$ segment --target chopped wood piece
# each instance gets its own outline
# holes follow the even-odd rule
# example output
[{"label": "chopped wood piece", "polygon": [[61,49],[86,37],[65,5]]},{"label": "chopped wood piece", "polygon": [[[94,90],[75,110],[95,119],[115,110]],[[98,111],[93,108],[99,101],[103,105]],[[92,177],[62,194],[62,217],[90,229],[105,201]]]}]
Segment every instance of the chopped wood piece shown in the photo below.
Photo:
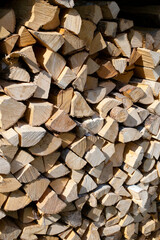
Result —
[{"label": "chopped wood piece", "polygon": [[41,177],[37,179],[32,181],[33,182],[27,183],[24,187],[24,189],[26,193],[30,198],[33,201],[38,201],[43,194],[46,190],[50,182],[49,180],[43,177]]},{"label": "chopped wood piece", "polygon": [[74,73],[77,74],[81,68],[83,64],[88,56],[88,53],[86,51],[82,51],[73,55],[68,58],[69,64],[69,66]]},{"label": "chopped wood piece", "polygon": [[150,112],[159,116],[160,116],[160,104],[159,100],[155,100],[152,104],[147,107],[147,108]]},{"label": "chopped wood piece", "polygon": [[72,33],[65,29],[61,28],[60,27],[59,33],[63,35],[64,41],[63,39],[64,43],[61,49],[62,54],[65,55],[71,54],[75,52],[84,48],[85,46],[85,42],[82,40],[83,39],[76,36]]},{"label": "chopped wood piece", "polygon": [[11,145],[16,146],[19,144],[19,138],[18,134],[13,128],[9,128],[9,129],[5,131],[1,130],[0,133],[3,137],[4,138],[8,141]]},{"label": "chopped wood piece", "polygon": [[71,169],[75,170],[79,170],[83,168],[87,163],[85,160],[75,154],[75,153],[68,149],[67,149],[62,152],[62,156],[61,156],[65,161],[66,165]]},{"label": "chopped wood piece", "polygon": [[76,137],[77,136],[73,133],[71,132],[69,133],[60,133],[58,137],[60,137],[62,140],[62,147],[65,148],[73,142]]},{"label": "chopped wood piece", "polygon": [[126,111],[127,110],[120,107],[114,107],[110,112],[110,116],[115,120],[120,123],[121,123],[126,121],[128,116],[128,112]]},{"label": "chopped wood piece", "polygon": [[113,66],[111,62],[109,61],[105,61],[107,62],[102,63],[100,67],[97,72],[98,76],[103,79],[107,79],[115,77],[118,73],[114,67]]},{"label": "chopped wood piece", "polygon": [[152,134],[154,135],[158,135],[157,134],[159,130],[160,122],[160,118],[158,116],[151,114],[153,115],[151,115],[146,119],[144,124],[146,129]]},{"label": "chopped wood piece", "polygon": [[29,153],[23,150],[20,150],[16,156],[11,163],[11,173],[13,174],[15,173],[24,167],[29,163],[31,163],[34,159]]},{"label": "chopped wood piece", "polygon": [[92,90],[85,91],[84,94],[85,97],[88,102],[94,104],[101,102],[104,97],[106,96],[106,92],[107,90],[106,88],[98,87]]},{"label": "chopped wood piece", "polygon": [[18,47],[24,47],[35,44],[36,42],[36,41],[33,37],[28,30],[28,29],[23,26],[21,26],[18,32],[19,38],[17,42]]},{"label": "chopped wood piece", "polygon": [[115,39],[114,37],[114,41],[117,46],[121,51],[123,55],[124,56],[130,58],[131,52],[131,47],[127,37],[127,34],[126,33],[122,33],[122,34],[117,35]]},{"label": "chopped wood piece", "polygon": [[116,75],[117,76],[113,77],[113,79],[126,84],[130,81],[134,73],[133,71],[125,71],[124,73]]},{"label": "chopped wood piece", "polygon": [[117,23],[115,22],[104,21],[100,21],[98,27],[99,31],[104,35],[102,36],[109,37],[114,37],[116,36],[117,28]]},{"label": "chopped wood piece", "polygon": [[50,184],[50,185],[52,188],[58,195],[62,193],[66,185],[69,180],[69,178],[65,177],[61,178],[60,178],[53,180]]},{"label": "chopped wood piece", "polygon": [[150,219],[142,225],[142,229],[141,230],[142,234],[144,234],[144,236],[148,236],[151,232],[155,231],[156,225],[155,226],[155,221]]},{"label": "chopped wood piece", "polygon": [[0,191],[1,193],[5,193],[12,192],[20,188],[21,186],[20,182],[15,178],[14,177],[12,174],[8,174],[8,175],[4,177],[5,176],[1,177],[0,182]]},{"label": "chopped wood piece", "polygon": [[46,126],[48,130],[52,131],[63,132],[68,132],[72,130],[72,129],[76,127],[76,123],[71,119],[67,113],[65,113],[65,111],[59,109],[59,110],[54,113],[45,124],[45,126]]},{"label": "chopped wood piece", "polygon": [[124,218],[120,220],[119,225],[122,227],[124,227],[130,224],[134,221],[134,219],[131,215],[127,214]]},{"label": "chopped wood piece", "polygon": [[58,178],[66,175],[70,172],[68,168],[61,163],[59,162],[58,162],[50,169],[49,169],[46,175],[47,177],[52,178]]},{"label": "chopped wood piece", "polygon": [[25,117],[26,118],[28,123],[32,126],[39,126],[45,123],[50,117],[52,113],[53,107],[54,106],[50,103],[45,101],[39,101],[34,100],[30,101],[26,112]]},{"label": "chopped wood piece", "polygon": [[74,97],[72,98],[71,105],[71,110],[70,115],[73,117],[81,118],[84,117],[92,116],[94,113],[85,100],[79,92],[75,91],[74,93]]},{"label": "chopped wood piece", "polygon": [[47,232],[47,234],[52,236],[60,233],[63,232],[69,228],[69,227],[70,226],[59,223],[53,223],[53,224],[49,226],[49,228]]},{"label": "chopped wood piece", "polygon": [[79,72],[78,73],[76,78],[72,84],[74,88],[75,89],[80,90],[78,91],[82,92],[84,91],[85,83],[86,85],[87,75],[87,65],[83,65]]},{"label": "chopped wood piece", "polygon": [[62,27],[72,32],[77,35],[79,34],[81,28],[82,22],[81,16],[79,14],[76,9],[68,9],[68,11],[67,9],[61,19],[61,27]]},{"label": "chopped wood piece", "polygon": [[57,80],[57,79],[64,68],[66,64],[66,62],[64,58],[58,53],[52,51],[48,49],[40,49],[37,54],[37,59],[41,66],[52,76],[53,80]]},{"label": "chopped wood piece", "polygon": [[145,184],[145,183],[149,183],[157,179],[158,177],[157,170],[155,170],[157,169],[153,170],[141,179],[140,181]]},{"label": "chopped wood piece", "polygon": [[100,131],[103,126],[104,122],[104,119],[98,116],[94,115],[93,116],[93,117],[89,119],[83,121],[82,123],[82,127],[87,128],[91,133],[96,134]]},{"label": "chopped wood piece", "polygon": [[1,155],[5,156],[9,162],[11,162],[15,155],[18,149],[18,147],[16,146],[14,146],[7,141],[6,139],[2,138],[0,138],[0,149]]},{"label": "chopped wood piece", "polygon": [[52,30],[59,26],[60,22],[59,21],[59,9],[57,6],[53,6],[48,3],[44,1],[37,1],[33,6],[31,12],[31,16],[29,20],[25,22],[25,26],[32,29],[37,31],[41,27],[46,30]]},{"label": "chopped wood piece", "polygon": [[142,122],[142,120],[141,120],[139,115],[137,109],[133,107],[129,107],[131,108],[127,109],[128,114],[128,118],[127,119],[123,124],[128,127],[134,127],[140,125]]},{"label": "chopped wood piece", "polygon": [[119,189],[123,184],[126,180],[128,176],[127,174],[120,169],[118,170],[117,170],[113,177],[109,182],[110,185],[115,189]]},{"label": "chopped wood piece", "polygon": [[[146,159],[143,164],[143,171],[145,172],[149,172],[149,171],[153,169],[151,168],[153,168],[155,164],[155,160],[153,159]],[[157,164],[158,166],[158,163]]]},{"label": "chopped wood piece", "polygon": [[[4,92],[12,98],[18,101],[24,101],[28,99],[33,95],[36,90],[37,86],[33,83],[21,83],[17,84],[17,83],[15,84],[11,83],[8,83],[4,84]],[[3,82],[2,85],[3,87]]]},{"label": "chopped wood piece", "polygon": [[41,140],[39,143],[34,146],[30,148],[29,147],[29,151],[34,155],[39,156],[45,156],[50,154],[54,152],[60,147],[62,142],[60,138],[58,138],[53,135],[49,133],[47,133]]},{"label": "chopped wood piece", "polygon": [[85,173],[85,171],[83,170],[72,170],[71,177],[77,184],[80,182],[83,177]]},{"label": "chopped wood piece", "polygon": [[[0,126],[1,128],[6,130],[7,129],[16,123],[23,115],[26,109],[26,107],[23,103],[15,101],[15,100],[8,96],[3,95],[5,96],[0,96],[0,115],[1,113]],[[7,108],[7,112],[6,110]]]},{"label": "chopped wood piece", "polygon": [[33,96],[35,98],[48,99],[49,91],[50,91],[51,79],[50,75],[45,71],[43,69],[39,74],[35,76],[34,81],[35,85],[36,83],[37,88]]},{"label": "chopped wood piece", "polygon": [[10,34],[9,30],[8,32],[7,29],[6,30],[3,26],[0,26],[0,40],[1,40],[8,37]]},{"label": "chopped wood piece", "polygon": [[102,163],[105,159],[105,157],[101,150],[97,147],[95,146],[94,146],[90,149],[92,150],[90,150],[86,153],[85,158],[89,164],[93,167],[95,167]]},{"label": "chopped wood piece", "polygon": [[118,202],[119,198],[120,197],[116,194],[112,192],[108,193],[101,199],[101,201],[102,205],[107,206],[111,206]]},{"label": "chopped wood piece", "polygon": [[105,118],[110,110],[115,107],[121,104],[121,102],[115,99],[110,97],[107,97],[105,98],[98,104],[96,108],[98,111],[101,117]]},{"label": "chopped wood piece", "polygon": [[69,147],[74,153],[81,157],[83,157],[83,156],[86,151],[87,142],[86,141],[86,137],[84,137],[80,139],[76,139]]},{"label": "chopped wood piece", "polygon": [[106,41],[107,47],[104,51],[108,53],[110,56],[117,57],[121,54],[121,50],[118,48],[112,43],[107,41],[107,43]]},{"label": "chopped wood piece", "polygon": [[136,169],[141,165],[144,154],[143,149],[142,147],[137,145],[137,144],[130,142],[132,143],[127,143],[125,148],[124,155],[124,162],[127,163],[127,164],[135,169]]},{"label": "chopped wood piece", "polygon": [[119,58],[115,59],[112,59],[112,63],[115,69],[120,73],[124,73],[125,70],[127,66],[127,59],[123,58]]},{"label": "chopped wood piece", "polygon": [[10,173],[10,167],[11,169],[10,164],[9,162],[8,162],[6,158],[2,157],[0,157],[0,174],[5,174],[5,175]]},{"label": "chopped wood piece", "polygon": [[118,123],[113,119],[108,116],[106,119],[106,123],[103,127],[98,134],[99,135],[107,140],[111,142],[115,142],[116,138],[117,138],[118,130]]},{"label": "chopped wood piece", "polygon": [[98,87],[98,78],[93,77],[91,76],[87,76],[86,83],[84,87],[84,90],[92,90]]},{"label": "chopped wood piece", "polygon": [[59,198],[58,197],[56,193],[52,190],[51,190],[48,188],[39,200],[36,205],[37,205],[38,208],[42,213],[47,214],[56,214],[62,211],[66,206],[66,204]]},{"label": "chopped wood piece", "polygon": [[126,85],[119,90],[119,92],[123,92],[124,95],[130,98],[133,102],[137,102],[138,101],[142,98],[143,98],[145,94],[143,90],[141,88],[133,86],[128,84],[129,85]]},{"label": "chopped wood piece", "polygon": [[160,62],[160,53],[154,51],[148,50],[150,49],[141,48],[137,48],[137,52],[142,56],[136,61],[136,65],[152,68],[154,69]]},{"label": "chopped wood piece", "polygon": [[68,0],[67,2],[64,0],[50,0],[53,1],[54,4],[59,5],[62,7],[69,8],[73,8],[74,6],[74,0]]},{"label": "chopped wood piece", "polygon": [[75,73],[68,67],[66,66],[61,73],[58,78],[55,82],[60,88],[65,89],[76,77]]},{"label": "chopped wood piece", "polygon": [[91,58],[88,58],[87,63],[86,61],[87,67],[87,74],[89,75],[94,73],[98,70],[100,66]]},{"label": "chopped wood piece", "polygon": [[[5,204],[4,209],[6,211],[15,211],[23,208],[28,205],[31,201],[31,199],[21,191],[19,190],[12,192],[11,193],[8,198]],[[16,198],[16,202],[15,200]]]},{"label": "chopped wood piece", "polygon": [[29,223],[34,221],[35,219],[34,213],[35,215],[35,213],[32,207],[27,207],[25,208],[21,210],[20,210],[19,214],[19,218],[22,223]]},{"label": "chopped wood piece", "polygon": [[9,240],[13,240],[17,238],[18,238],[18,237],[20,234],[22,230],[13,222],[13,220],[8,219],[10,218],[6,218],[1,220],[0,231],[0,235],[1,239]]},{"label": "chopped wood piece", "polygon": [[107,45],[106,44],[101,33],[99,32],[97,32],[94,37],[91,43],[89,54],[92,55],[106,48]]},{"label": "chopped wood piece", "polygon": [[46,132],[46,130],[44,128],[40,127],[33,127],[23,122],[18,122],[16,126],[14,127],[15,131],[19,134],[19,137],[20,143],[19,143],[21,147],[30,147],[36,145],[44,136]]},{"label": "chopped wood piece", "polygon": [[138,100],[140,101],[139,102],[143,104],[149,104],[153,103],[154,99],[152,91],[150,87],[151,86],[146,85],[148,84],[143,84],[139,83],[137,85],[138,88],[141,88],[144,94],[144,96]]},{"label": "chopped wood piece", "polygon": [[131,29],[131,31],[129,33],[129,38],[131,43],[131,47],[134,48],[142,48],[143,42],[143,35],[141,34],[142,33],[133,29]]},{"label": "chopped wood piece", "polygon": [[115,234],[120,232],[121,226],[120,227],[118,223],[117,225],[111,226],[110,227],[106,226],[103,230],[103,232],[102,232],[104,236],[109,237],[110,236],[114,236]]},{"label": "chopped wood piece", "polygon": [[0,25],[2,26],[8,31],[12,33],[15,31],[16,19],[15,13],[13,9],[0,9],[1,14],[0,15]]},{"label": "chopped wood piece", "polygon": [[136,65],[134,74],[136,77],[143,78],[154,81],[157,81],[160,76],[160,67],[159,65],[153,69],[152,68],[137,66]]},{"label": "chopped wood piece", "polygon": [[26,166],[17,172],[16,172],[15,176],[17,179],[18,180],[22,183],[27,183],[32,181],[36,179],[37,179],[40,174],[35,167],[34,168],[31,164],[27,164]]},{"label": "chopped wood piece", "polygon": [[57,52],[61,47],[64,43],[64,40],[62,34],[61,34],[57,32],[48,32],[36,31],[30,30],[30,33],[36,38],[38,42],[47,48],[55,52]]},{"label": "chopped wood piece", "polygon": [[5,54],[10,54],[15,46],[16,43],[19,37],[19,35],[17,34],[13,34],[1,42],[0,47],[1,52]]},{"label": "chopped wood piece", "polygon": [[107,2],[103,1],[105,2],[101,2],[100,4],[103,16],[103,18],[109,20],[116,19],[118,14],[120,10],[119,6],[118,5],[115,1],[111,1]]},{"label": "chopped wood piece", "polygon": [[96,5],[83,5],[85,6],[80,6],[76,7],[76,8],[80,14],[82,18],[87,19],[91,21],[96,24],[103,18],[102,13],[100,6]]},{"label": "chopped wood piece", "polygon": [[105,162],[106,162],[112,157],[115,152],[115,147],[113,143],[107,142],[106,143],[102,148],[102,152],[104,153],[105,157]]},{"label": "chopped wood piece", "polygon": [[76,182],[74,182],[71,178],[67,183],[61,195],[62,200],[64,200],[66,202],[71,202],[77,199],[78,198],[77,191],[77,186]]},{"label": "chopped wood piece", "polygon": [[120,142],[125,143],[133,141],[135,141],[141,138],[141,134],[137,129],[131,128],[123,128],[119,131],[118,140]]},{"label": "chopped wood piece", "polygon": [[160,83],[158,82],[151,81],[149,80],[143,79],[142,82],[143,83],[147,85],[149,85],[152,90],[154,96],[157,97],[158,97],[160,90]]},{"label": "chopped wood piece", "polygon": [[79,189],[79,194],[83,194],[91,191],[97,187],[97,185],[93,180],[88,174],[86,174],[83,179],[81,183],[80,190]]},{"label": "chopped wood piece", "polygon": [[134,24],[133,20],[131,20],[120,18],[119,21],[119,29],[122,33],[123,32],[133,27],[134,25]]},{"label": "chopped wood piece", "polygon": [[41,225],[43,226],[36,224],[32,223],[30,224],[29,224],[23,228],[23,232],[22,232],[21,236],[24,240],[31,239],[37,239],[36,233],[37,235],[41,234],[39,235],[44,234],[46,234],[48,226],[45,226]]},{"label": "chopped wood piece", "polygon": [[123,158],[123,154],[125,146],[125,144],[121,143],[117,143],[115,146],[114,151],[115,151],[111,157],[110,160],[113,164],[114,167],[120,167],[122,164],[124,159]]},{"label": "chopped wood piece", "polygon": [[129,61],[129,66],[133,66],[131,65],[135,66],[132,64],[136,64],[135,63],[138,59],[140,56],[141,55],[137,52],[135,48],[132,50],[132,51]]}]

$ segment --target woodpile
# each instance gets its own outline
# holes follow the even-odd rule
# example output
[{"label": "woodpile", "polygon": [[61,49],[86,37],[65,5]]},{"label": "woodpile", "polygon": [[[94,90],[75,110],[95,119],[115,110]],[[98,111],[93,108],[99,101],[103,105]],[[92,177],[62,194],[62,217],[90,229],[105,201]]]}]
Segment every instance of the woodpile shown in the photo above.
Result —
[{"label": "woodpile", "polygon": [[74,0],[30,1],[30,6],[26,5],[25,0],[20,0],[16,5],[14,0],[9,8],[0,9],[0,50],[2,58],[0,65],[0,192],[0,239],[5,240],[21,239],[26,240],[81,240],[119,240],[123,239],[132,240],[159,239],[160,234],[159,213],[160,187],[159,183],[160,171],[160,61],[160,51],[155,46],[156,39],[153,34],[148,35],[133,26],[133,21],[117,17],[120,9],[116,2],[95,2],[89,5],[74,6]]}]

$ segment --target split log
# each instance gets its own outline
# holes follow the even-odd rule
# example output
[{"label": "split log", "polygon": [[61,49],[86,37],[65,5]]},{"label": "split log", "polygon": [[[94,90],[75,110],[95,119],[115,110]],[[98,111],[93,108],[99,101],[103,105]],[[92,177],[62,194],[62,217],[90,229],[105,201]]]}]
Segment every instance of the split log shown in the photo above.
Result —
[{"label": "split log", "polygon": [[17,34],[13,34],[1,42],[0,47],[0,51],[5,54],[10,54],[15,46],[16,43],[19,37],[19,35]]},{"label": "split log", "polygon": [[151,68],[146,67],[142,67],[136,66],[134,74],[136,77],[143,78],[154,81],[157,81],[160,76],[160,69],[159,64],[157,67],[153,69]]},{"label": "split log", "polygon": [[72,8],[74,7],[74,1],[72,0],[67,1],[67,2],[63,0],[51,0],[55,3],[54,4],[60,5],[61,7]]},{"label": "split log", "polygon": [[101,102],[106,95],[107,88],[106,90],[106,88],[98,87],[92,90],[85,91],[84,94],[85,98],[89,103],[94,104]]},{"label": "split log", "polygon": [[19,37],[18,41],[17,42],[18,47],[24,47],[35,44],[36,42],[36,40],[35,40],[27,29],[28,28],[26,28],[23,26],[22,25],[19,29],[18,33]]},{"label": "split log", "polygon": [[104,122],[104,119],[95,115],[93,115],[92,118],[85,120],[82,122],[82,127],[83,127],[89,130],[91,133],[96,134],[100,131],[103,126]]},{"label": "split log", "polygon": [[121,104],[121,102],[113,98],[107,97],[105,98],[98,104],[96,108],[98,111],[101,117],[105,118],[110,110],[117,106]]},{"label": "split log", "polygon": [[134,24],[133,20],[126,19],[120,18],[119,21],[119,29],[122,33],[123,32],[133,27],[134,25]]},{"label": "split log", "polygon": [[15,31],[16,19],[15,13],[13,9],[1,9],[0,12],[1,12],[0,17],[0,25],[2,26],[8,31],[12,33]]},{"label": "split log", "polygon": [[83,52],[79,52],[73,55],[68,58],[69,64],[69,66],[74,73],[77,74],[81,68],[83,64],[87,58],[88,57],[88,53],[85,51],[81,51]]},{"label": "split log", "polygon": [[80,139],[76,139],[69,147],[72,151],[78,155],[78,156],[83,157],[84,153],[85,155],[87,144],[86,137],[84,137]]},{"label": "split log", "polygon": [[79,194],[83,194],[91,191],[97,187],[97,185],[93,180],[88,174],[86,174],[83,179],[81,183],[81,185],[80,189]]},{"label": "split log", "polygon": [[103,36],[108,37],[114,37],[112,38],[116,37],[117,27],[118,26],[116,22],[102,21],[100,21],[98,27],[100,31],[103,35]]},{"label": "split log", "polygon": [[11,170],[10,164],[7,160],[6,158],[2,157],[0,157],[0,174],[5,174],[5,175],[10,173],[10,168]]},{"label": "split log", "polygon": [[50,88],[51,82],[51,78],[50,76],[46,71],[42,70],[39,74],[35,76],[34,81],[34,82],[36,85],[37,86],[36,91],[35,91],[33,96],[34,98],[47,99],[49,95]]},{"label": "split log", "polygon": [[47,171],[46,176],[50,178],[57,178],[67,175],[70,171],[68,168],[61,163],[57,161],[57,163],[51,168]]},{"label": "split log", "polygon": [[18,134],[13,128],[9,128],[9,129],[5,131],[3,130],[0,131],[0,133],[3,137],[3,138],[7,140],[11,145],[16,146],[19,144],[19,138]]},{"label": "split log", "polygon": [[[98,76],[103,79],[107,79],[115,77],[118,73],[114,67],[113,66],[111,62],[109,61],[105,61],[104,64],[103,62],[97,72]],[[98,63],[100,64],[99,61]]]},{"label": "split log", "polygon": [[78,73],[76,78],[73,82],[72,84],[74,89],[76,89],[80,91],[81,92],[85,91],[84,90],[84,88],[86,83],[87,77],[87,65],[83,65],[79,72]]},{"label": "split log", "polygon": [[90,150],[86,153],[85,158],[89,164],[93,167],[95,167],[102,163],[105,159],[105,158],[104,154],[100,150],[98,147],[94,146],[90,149],[92,150]]},{"label": "split log", "polygon": [[68,67],[66,66],[61,73],[56,81],[55,80],[56,86],[57,84],[60,88],[64,89],[76,78],[76,74]]},{"label": "split log", "polygon": [[160,62],[160,54],[157,52],[153,51],[143,48],[138,48],[137,51],[141,56],[136,62],[137,65],[147,67],[152,68],[154,69]]},{"label": "split log", "polygon": [[6,29],[2,26],[0,26],[0,40],[7,38],[10,34],[9,30],[8,32],[7,29]]},{"label": "split log", "polygon": [[114,107],[110,112],[110,117],[116,120],[117,122],[122,123],[126,121],[128,116],[128,112],[124,109],[120,107]]},{"label": "split log", "polygon": [[19,182],[24,183],[32,182],[33,180],[37,179],[40,174],[37,169],[30,164],[27,164],[26,166],[17,172],[16,172],[15,176]]},{"label": "split log", "polygon": [[126,33],[122,33],[122,34],[117,35],[115,39],[114,37],[114,41],[118,48],[119,48],[123,55],[124,56],[129,58],[131,54],[131,47],[127,37],[127,34]]},{"label": "split log", "polygon": [[106,44],[101,33],[99,32],[97,32],[94,37],[91,43],[89,54],[92,55],[106,48]]}]

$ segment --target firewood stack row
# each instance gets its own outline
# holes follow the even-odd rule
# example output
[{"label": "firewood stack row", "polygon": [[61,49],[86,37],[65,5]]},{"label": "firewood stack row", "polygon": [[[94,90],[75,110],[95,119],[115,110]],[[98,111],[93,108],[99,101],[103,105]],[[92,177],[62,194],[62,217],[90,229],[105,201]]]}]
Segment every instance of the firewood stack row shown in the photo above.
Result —
[{"label": "firewood stack row", "polygon": [[43,0],[32,1],[33,5],[30,12],[23,8],[24,18],[20,18],[22,5],[14,4],[12,9],[0,9],[0,50],[3,58],[0,64],[0,136],[0,239],[7,240],[20,239],[29,240],[81,240],[116,240],[125,239],[132,240],[159,239],[160,232],[159,215],[160,208],[158,204],[160,197],[159,179],[160,173],[160,103],[159,99],[160,87],[160,52],[154,45],[156,40],[151,34],[135,29],[131,20],[118,18],[119,8],[116,2],[98,2],[94,4],[74,7],[74,0],[50,0],[50,4]]}]

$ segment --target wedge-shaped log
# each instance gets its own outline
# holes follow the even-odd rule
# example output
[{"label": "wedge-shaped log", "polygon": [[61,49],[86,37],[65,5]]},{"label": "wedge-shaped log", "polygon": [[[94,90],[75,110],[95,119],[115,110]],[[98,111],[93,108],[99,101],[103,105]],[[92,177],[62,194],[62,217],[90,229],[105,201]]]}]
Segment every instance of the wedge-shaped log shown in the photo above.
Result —
[{"label": "wedge-shaped log", "polygon": [[11,170],[10,164],[7,160],[6,158],[2,157],[0,157],[0,174],[9,174],[10,172],[10,168]]},{"label": "wedge-shaped log", "polygon": [[10,54],[15,46],[16,43],[19,37],[19,35],[17,34],[13,34],[1,42],[0,47],[1,52],[5,54]]},{"label": "wedge-shaped log", "polygon": [[59,109],[59,110],[54,113],[45,124],[45,125],[50,131],[63,132],[68,132],[72,130],[72,129],[76,127],[76,123],[71,119],[67,113],[65,113],[65,111]]},{"label": "wedge-shaped log", "polygon": [[76,8],[80,14],[82,18],[87,19],[88,19],[94,23],[96,24],[103,18],[102,13],[100,6],[96,5],[88,5],[83,6],[80,6],[76,7]]},{"label": "wedge-shaped log", "polygon": [[130,44],[128,40],[127,34],[126,33],[122,33],[122,34],[117,35],[115,39],[114,37],[114,41],[117,46],[120,50],[122,52],[123,56],[130,58],[131,52],[131,48]]},{"label": "wedge-shaped log", "polygon": [[74,88],[75,89],[80,90],[78,91],[82,92],[84,91],[85,83],[86,85],[87,75],[87,65],[83,65],[79,72],[78,73],[76,78],[73,82],[72,84]]},{"label": "wedge-shaped log", "polygon": [[20,188],[21,187],[21,183],[11,174],[6,175],[8,176],[3,176],[3,179],[1,176],[1,180],[2,180],[0,183],[0,193],[4,193],[13,192]]},{"label": "wedge-shaped log", "polygon": [[7,129],[9,130],[1,130],[0,133],[3,137],[4,138],[8,141],[11,145],[16,146],[19,144],[19,138],[18,133],[12,128]]},{"label": "wedge-shaped log", "polygon": [[103,37],[101,33],[99,32],[97,32],[94,37],[91,43],[89,54],[92,55],[100,51],[101,51],[107,47],[105,46],[107,46]]},{"label": "wedge-shaped log", "polygon": [[141,138],[142,135],[137,129],[133,128],[123,128],[119,131],[118,140],[120,142],[125,143],[133,141],[135,141]]},{"label": "wedge-shaped log", "polygon": [[82,122],[82,126],[90,131],[91,133],[96,134],[100,131],[103,126],[104,122],[104,119],[96,115],[93,115],[93,117],[85,120]]},{"label": "wedge-shaped log", "polygon": [[61,89],[65,89],[76,77],[76,75],[70,68],[66,66],[61,73],[56,81],[55,80],[56,85],[58,85]]},{"label": "wedge-shaped log", "polygon": [[68,0],[67,2],[64,0],[52,0],[53,3],[57,5],[60,5],[62,7],[69,8],[73,8],[74,6],[74,0]]},{"label": "wedge-shaped log", "polygon": [[83,194],[89,192],[93,190],[97,187],[97,185],[91,177],[87,174],[86,174],[83,179],[81,183],[80,190],[79,189],[79,194]]},{"label": "wedge-shaped log", "polygon": [[26,166],[17,172],[16,172],[15,176],[19,182],[24,183],[32,182],[33,180],[37,179],[40,174],[37,169],[30,164],[27,164]]},{"label": "wedge-shaped log", "polygon": [[86,152],[87,142],[87,140],[85,136],[83,138],[77,139],[72,143],[69,147],[75,154],[81,157],[83,157],[85,152]]},{"label": "wedge-shaped log", "polygon": [[34,98],[47,99],[48,99],[48,97],[50,89],[51,81],[51,77],[46,71],[42,70],[39,74],[35,76],[34,81],[35,85],[36,83],[37,88],[33,96]]},{"label": "wedge-shaped log", "polygon": [[154,69],[160,62],[160,53],[158,52],[152,51],[148,49],[142,48],[138,48],[137,51],[141,56],[136,62],[136,65],[152,68]]},{"label": "wedge-shaped log", "polygon": [[98,111],[101,117],[105,118],[110,110],[115,107],[122,104],[121,103],[121,102],[113,98],[107,97],[105,98],[98,104],[96,108]]},{"label": "wedge-shaped log", "polygon": [[69,178],[67,177],[62,177],[57,179],[56,179],[51,182],[50,185],[52,188],[58,195],[62,193],[66,185],[69,180]]},{"label": "wedge-shaped log", "polygon": [[109,79],[115,77],[118,73],[114,67],[113,66],[111,62],[112,61],[105,60],[105,63],[104,60],[101,64],[98,60],[98,65],[99,63],[100,67],[97,72],[98,76],[103,79]]},{"label": "wedge-shaped log", "polygon": [[8,31],[12,33],[15,31],[16,19],[15,13],[13,9],[0,9],[1,12],[0,17],[0,25],[2,26]]},{"label": "wedge-shaped log", "polygon": [[101,102],[106,95],[107,91],[107,89],[102,87],[98,87],[92,90],[89,90],[84,92],[84,95],[86,99],[89,103],[94,104]]},{"label": "wedge-shaped log", "polygon": [[17,42],[18,47],[24,47],[35,44],[36,42],[35,38],[31,35],[27,28],[23,26],[21,26],[18,31],[19,38]]},{"label": "wedge-shaped log", "polygon": [[112,110],[110,112],[110,117],[111,117],[117,121],[117,122],[121,123],[126,121],[128,116],[128,114],[127,110],[121,107],[117,107],[119,106],[112,108]]},{"label": "wedge-shaped log", "polygon": [[106,159],[104,154],[103,153],[97,146],[94,146],[90,149],[92,150],[90,150],[86,153],[85,158],[89,164],[93,167],[95,167],[102,163],[105,159]]},{"label": "wedge-shaped log", "polygon": [[135,76],[139,78],[142,78],[154,81],[157,81],[159,79],[160,75],[160,67],[159,65],[153,69],[148,67],[146,67],[136,66],[134,73]]},{"label": "wedge-shaped log", "polygon": [[52,178],[57,178],[67,175],[70,171],[66,166],[61,163],[57,161],[57,163],[51,168],[50,168],[46,174],[47,177]]},{"label": "wedge-shaped log", "polygon": [[16,123],[23,115],[26,109],[26,106],[22,103],[15,100],[8,96],[4,95],[5,96],[0,96],[0,115],[1,113],[0,122],[0,127],[3,129],[7,129]]},{"label": "wedge-shaped log", "polygon": [[33,155],[40,156],[45,156],[50,154],[54,152],[61,146],[62,140],[49,133],[47,133],[41,140],[39,143],[34,146],[29,148],[29,150]]},{"label": "wedge-shaped log", "polygon": [[74,182],[71,178],[67,183],[61,195],[61,199],[65,201],[66,202],[71,202],[75,201],[78,197],[77,190],[77,186],[76,182]]},{"label": "wedge-shaped log", "polygon": [[[2,239],[11,240],[18,238],[18,237],[21,233],[22,231],[13,221],[8,218],[6,218],[4,219],[1,220],[0,232],[1,230],[0,236]],[[9,232],[8,230],[8,226],[10,230]]]}]

